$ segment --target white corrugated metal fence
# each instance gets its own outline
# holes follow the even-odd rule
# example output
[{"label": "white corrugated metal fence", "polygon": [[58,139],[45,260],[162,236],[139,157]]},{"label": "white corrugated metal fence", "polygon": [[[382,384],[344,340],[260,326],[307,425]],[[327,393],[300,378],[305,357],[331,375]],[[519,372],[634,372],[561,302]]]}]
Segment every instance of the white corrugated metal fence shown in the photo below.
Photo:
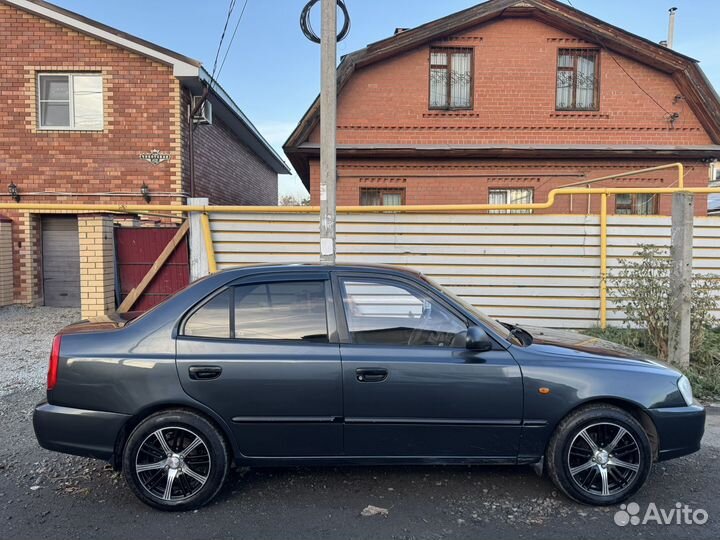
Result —
[{"label": "white corrugated metal fence", "polygon": [[[598,325],[600,300],[600,217],[594,216],[531,214],[526,215],[414,213],[338,214],[337,233],[338,263],[377,263],[407,266],[422,272],[449,288],[490,315],[507,321],[554,327],[585,328]],[[268,214],[211,214],[211,229],[218,269],[240,265],[273,263],[318,262],[318,214]],[[611,275],[620,258],[633,256],[641,244],[670,245],[670,216],[608,216],[608,270]],[[695,218],[694,269],[699,272],[717,274],[720,289],[720,218]],[[620,325],[624,315],[609,301],[608,324]]]}]

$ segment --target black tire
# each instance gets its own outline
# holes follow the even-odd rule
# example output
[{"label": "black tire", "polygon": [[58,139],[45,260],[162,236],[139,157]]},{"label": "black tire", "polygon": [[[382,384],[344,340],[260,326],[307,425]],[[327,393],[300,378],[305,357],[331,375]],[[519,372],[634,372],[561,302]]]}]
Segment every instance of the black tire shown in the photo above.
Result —
[{"label": "black tire", "polygon": [[132,432],[125,445],[123,453],[123,475],[132,492],[143,502],[157,509],[169,511],[184,511],[196,509],[210,502],[223,486],[229,467],[229,454],[225,438],[214,425],[204,417],[189,410],[176,409],[158,412],[146,418]]},{"label": "black tire", "polygon": [[[631,414],[620,408],[607,404],[593,404],[576,410],[563,419],[557,427],[549,443],[546,456],[548,474],[557,487],[570,498],[581,503],[592,505],[615,505],[625,500],[640,489],[649,475],[653,459],[652,448],[647,434],[642,426]],[[612,446],[613,440],[618,438],[616,445]],[[591,442],[596,444],[594,452]]]}]

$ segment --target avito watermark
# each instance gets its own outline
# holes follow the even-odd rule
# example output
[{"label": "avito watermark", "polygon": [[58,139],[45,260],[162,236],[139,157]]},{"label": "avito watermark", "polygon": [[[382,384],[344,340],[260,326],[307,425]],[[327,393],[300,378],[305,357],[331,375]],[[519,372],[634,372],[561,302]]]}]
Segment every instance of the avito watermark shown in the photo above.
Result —
[{"label": "avito watermark", "polygon": [[614,520],[617,526],[654,524],[663,525],[703,525],[707,522],[709,517],[707,511],[703,509],[694,509],[688,505],[678,502],[670,509],[659,508],[655,503],[650,503],[643,514],[638,503],[632,502],[620,505],[620,510],[615,513]]}]

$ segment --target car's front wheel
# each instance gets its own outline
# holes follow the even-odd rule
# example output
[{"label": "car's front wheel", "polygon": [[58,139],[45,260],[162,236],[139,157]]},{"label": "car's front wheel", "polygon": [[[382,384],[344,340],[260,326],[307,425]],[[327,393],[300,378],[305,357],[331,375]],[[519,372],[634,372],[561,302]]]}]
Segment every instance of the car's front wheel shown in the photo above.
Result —
[{"label": "car's front wheel", "polygon": [[228,450],[223,436],[214,425],[202,416],[188,410],[170,410],[156,413],[143,420],[132,432],[125,446],[123,456],[123,472],[128,485],[139,499],[149,505],[162,510],[181,511],[195,509],[207,504],[221,489],[228,471]]},{"label": "car's front wheel", "polygon": [[615,505],[628,498],[642,486],[648,477],[652,463],[652,448],[647,434],[642,426],[631,414],[620,408],[605,403],[585,407],[573,412],[559,424],[548,446],[546,457],[549,475],[558,488],[571,498],[583,503],[595,505]]}]

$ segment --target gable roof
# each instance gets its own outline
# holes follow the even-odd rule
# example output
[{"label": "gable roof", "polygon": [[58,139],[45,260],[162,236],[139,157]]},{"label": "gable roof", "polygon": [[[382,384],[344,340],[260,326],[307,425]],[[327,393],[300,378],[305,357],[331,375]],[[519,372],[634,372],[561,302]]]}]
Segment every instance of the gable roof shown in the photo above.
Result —
[{"label": "gable roof", "polygon": [[203,85],[211,86],[212,91],[209,98],[214,106],[213,110],[239,139],[249,147],[277,174],[290,174],[290,170],[284,161],[260,133],[220,85],[214,81],[202,66],[201,62],[137,37],[42,0],[0,0],[3,3],[54,22],[105,42],[143,56],[172,67],[174,76],[189,88],[198,94],[202,93]]},{"label": "gable roof", "polygon": [[[530,16],[622,55],[627,56],[671,75],[683,94],[688,104],[715,144],[720,144],[720,99],[698,64],[697,60],[605,22],[556,0],[490,0],[483,3],[370,44],[365,48],[344,56],[337,70],[338,91],[342,90],[356,69],[375,63],[505,15]],[[319,96],[310,107],[284,145],[285,152],[307,186],[308,185],[307,152],[302,152],[300,146],[307,142],[308,138],[319,122],[320,107]]]}]

